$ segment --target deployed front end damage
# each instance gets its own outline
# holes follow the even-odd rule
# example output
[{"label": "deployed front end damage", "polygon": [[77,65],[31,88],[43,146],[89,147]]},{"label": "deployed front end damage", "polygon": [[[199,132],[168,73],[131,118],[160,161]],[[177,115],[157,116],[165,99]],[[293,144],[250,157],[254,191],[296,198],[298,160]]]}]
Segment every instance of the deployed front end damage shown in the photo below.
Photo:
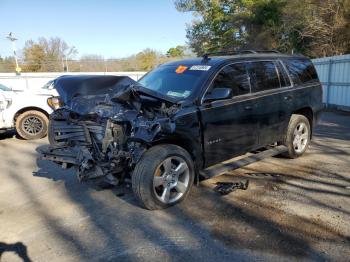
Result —
[{"label": "deployed front end damage", "polygon": [[144,88],[128,77],[102,76],[65,76],[58,78],[55,82],[55,86],[64,105],[50,116],[49,140],[51,145],[48,149],[42,152],[42,159],[50,160],[62,165],[63,168],[75,167],[78,177],[80,181],[102,177],[112,184],[118,184],[129,174],[141,157],[144,151],[163,136],[173,132],[176,127],[172,117],[180,107],[176,102]]}]

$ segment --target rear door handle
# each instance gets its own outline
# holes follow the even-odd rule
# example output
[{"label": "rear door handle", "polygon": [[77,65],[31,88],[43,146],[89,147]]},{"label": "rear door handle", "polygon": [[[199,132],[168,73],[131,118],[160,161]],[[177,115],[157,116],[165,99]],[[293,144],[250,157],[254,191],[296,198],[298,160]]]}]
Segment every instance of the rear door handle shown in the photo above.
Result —
[{"label": "rear door handle", "polygon": [[251,106],[245,106],[245,110],[252,110],[254,108]]},{"label": "rear door handle", "polygon": [[292,96],[288,95],[286,96],[284,96],[284,100],[286,101],[290,101],[292,98]]}]

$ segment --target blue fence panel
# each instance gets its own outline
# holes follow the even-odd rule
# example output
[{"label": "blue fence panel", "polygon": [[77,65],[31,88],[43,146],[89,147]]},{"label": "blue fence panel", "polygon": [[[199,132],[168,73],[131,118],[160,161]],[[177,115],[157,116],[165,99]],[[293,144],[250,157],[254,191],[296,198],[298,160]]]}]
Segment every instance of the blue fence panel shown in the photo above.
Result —
[{"label": "blue fence panel", "polygon": [[345,55],[341,56],[337,56],[315,59],[313,61],[319,76],[320,80],[323,85],[323,102],[328,106],[337,106],[350,108],[350,55]]}]

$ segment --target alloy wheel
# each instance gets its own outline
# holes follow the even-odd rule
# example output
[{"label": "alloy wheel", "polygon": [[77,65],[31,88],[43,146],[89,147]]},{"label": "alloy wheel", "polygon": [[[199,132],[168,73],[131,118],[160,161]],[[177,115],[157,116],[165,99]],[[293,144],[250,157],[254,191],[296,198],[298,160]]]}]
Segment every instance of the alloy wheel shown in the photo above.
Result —
[{"label": "alloy wheel", "polygon": [[294,147],[295,152],[300,153],[302,153],[305,149],[308,143],[309,139],[309,131],[307,125],[304,123],[299,123],[296,127],[294,131],[293,147]]},{"label": "alloy wheel", "polygon": [[39,117],[33,116],[27,116],[23,121],[22,127],[24,131],[30,135],[36,135],[40,133],[43,129],[43,122]]},{"label": "alloy wheel", "polygon": [[165,204],[170,204],[177,201],[184,195],[188,188],[190,184],[190,171],[188,165],[185,160],[181,158],[176,156],[172,156],[165,159],[157,168],[154,177],[153,182],[153,186],[154,192],[158,200]]}]

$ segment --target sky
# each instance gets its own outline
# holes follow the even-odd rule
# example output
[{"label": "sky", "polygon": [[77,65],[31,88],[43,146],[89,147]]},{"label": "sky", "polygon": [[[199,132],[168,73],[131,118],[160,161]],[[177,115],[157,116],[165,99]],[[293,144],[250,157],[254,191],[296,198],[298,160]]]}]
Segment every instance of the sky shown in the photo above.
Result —
[{"label": "sky", "polygon": [[176,10],[172,0],[45,0],[0,0],[0,56],[4,57],[12,54],[10,42],[5,37],[11,31],[18,40],[16,44],[18,49],[23,47],[26,40],[31,39],[35,40],[39,37],[59,37],[66,41],[68,45],[77,47],[79,53],[77,57],[88,54],[97,54],[109,58],[116,58],[125,57],[138,52],[146,48],[151,48],[161,52],[166,52],[169,48],[186,43],[186,23],[190,23],[193,19],[192,13],[181,13]]}]

